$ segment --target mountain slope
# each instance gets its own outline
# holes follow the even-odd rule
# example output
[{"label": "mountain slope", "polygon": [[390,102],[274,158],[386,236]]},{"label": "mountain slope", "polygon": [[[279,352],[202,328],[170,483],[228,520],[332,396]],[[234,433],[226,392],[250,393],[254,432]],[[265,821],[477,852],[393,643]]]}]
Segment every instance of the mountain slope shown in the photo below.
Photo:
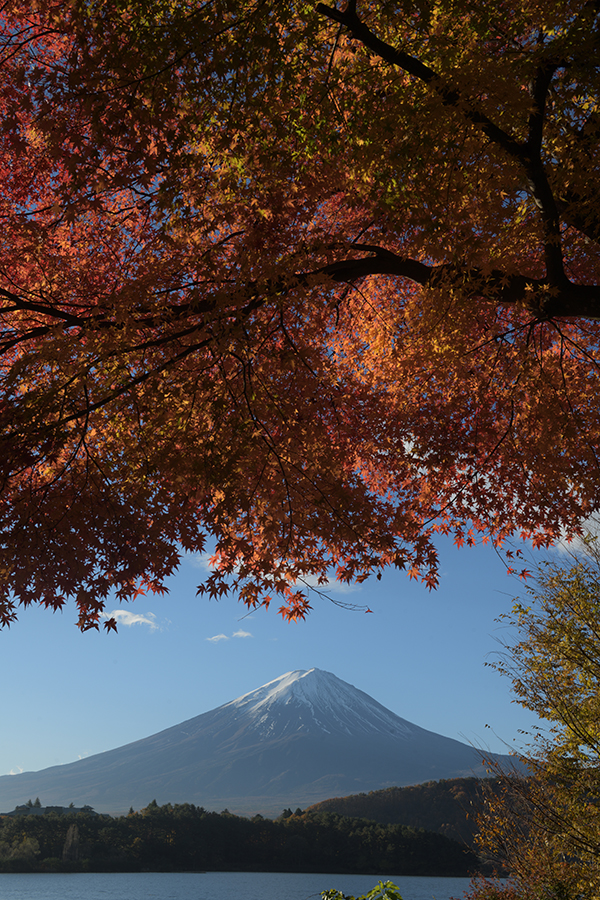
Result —
[{"label": "mountain slope", "polygon": [[39,795],[45,804],[89,804],[99,811],[118,812],[145,806],[153,797],[159,802],[190,802],[207,808],[277,815],[285,807],[305,806],[330,797],[440,779],[484,774],[480,754],[469,746],[418,727],[391,712],[369,696],[326,671],[312,670],[291,672],[220,707],[144,739],[70,764],[31,773],[0,777],[0,811]]}]

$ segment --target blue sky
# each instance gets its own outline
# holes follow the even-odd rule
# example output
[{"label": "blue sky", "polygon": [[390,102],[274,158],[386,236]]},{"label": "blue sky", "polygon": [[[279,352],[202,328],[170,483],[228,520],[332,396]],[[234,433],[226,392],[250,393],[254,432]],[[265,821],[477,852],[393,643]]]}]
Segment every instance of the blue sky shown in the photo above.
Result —
[{"label": "blue sky", "polygon": [[497,654],[504,631],[495,619],[510,608],[514,596],[524,589],[522,583],[507,575],[504,564],[491,547],[455,549],[447,539],[440,542],[440,588],[432,593],[400,572],[387,572],[380,582],[371,580],[351,592],[331,592],[331,598],[371,608],[373,613],[345,610],[316,596],[312,613],[304,623],[285,623],[273,610],[248,613],[233,597],[216,602],[195,596],[203,573],[199,560],[185,560],[166,597],[146,596],[121,609],[119,633],[78,632],[74,607],[55,615],[34,607],[22,612],[18,623],[0,633],[0,711],[3,739],[0,743],[0,774],[35,770],[66,763],[140,739],[221,705],[293,669],[322,668],[355,685],[404,718],[427,729],[500,752],[521,742],[520,732],[535,723],[532,715],[511,701],[510,683],[484,664]]}]

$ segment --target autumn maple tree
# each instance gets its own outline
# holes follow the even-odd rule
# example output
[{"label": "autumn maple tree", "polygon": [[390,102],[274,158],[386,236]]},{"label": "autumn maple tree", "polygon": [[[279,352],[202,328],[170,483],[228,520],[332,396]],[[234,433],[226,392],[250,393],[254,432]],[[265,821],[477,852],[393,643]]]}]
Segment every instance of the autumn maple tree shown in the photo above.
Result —
[{"label": "autumn maple tree", "polygon": [[10,623],[19,604],[38,602],[56,610],[74,596],[83,628],[96,625],[108,595],[128,600],[141,590],[160,590],[184,553],[215,546],[214,570],[201,589],[215,595],[234,589],[249,606],[280,596],[284,616],[302,616],[308,608],[307,582],[362,579],[392,563],[436,585],[435,532],[452,533],[458,543],[523,535],[541,545],[575,529],[597,502],[599,418],[596,384],[599,329],[598,3],[553,0],[454,3],[449,0],[266,3],[261,0],[65,0],[7,1],[1,11],[0,76],[0,476],[0,615]]}]

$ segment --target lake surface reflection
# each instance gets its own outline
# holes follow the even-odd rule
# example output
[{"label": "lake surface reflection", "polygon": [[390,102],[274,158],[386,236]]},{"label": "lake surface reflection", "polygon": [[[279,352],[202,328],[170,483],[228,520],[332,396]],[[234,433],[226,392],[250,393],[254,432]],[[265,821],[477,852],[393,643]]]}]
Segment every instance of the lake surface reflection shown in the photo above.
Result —
[{"label": "lake surface reflection", "polygon": [[365,875],[209,872],[205,873],[152,873],[28,874],[0,874],[0,900],[216,900],[320,900],[320,892],[331,888],[355,895],[365,894],[380,880],[390,880],[397,884],[404,900],[448,900],[461,897],[469,885],[469,879],[401,876],[384,874],[380,876]]}]

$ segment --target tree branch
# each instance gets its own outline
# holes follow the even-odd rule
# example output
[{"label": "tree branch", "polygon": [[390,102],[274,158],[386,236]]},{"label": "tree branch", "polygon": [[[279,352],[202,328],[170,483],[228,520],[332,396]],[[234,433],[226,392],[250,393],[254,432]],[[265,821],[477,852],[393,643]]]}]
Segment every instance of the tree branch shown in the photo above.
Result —
[{"label": "tree branch", "polygon": [[[35,303],[24,299],[24,298],[5,289],[0,288],[0,296],[9,300],[14,304],[16,309],[37,312],[49,317],[60,319],[72,326],[81,326],[85,320],[52,306]],[[0,308],[0,314],[8,310]]]},{"label": "tree branch", "polygon": [[492,142],[506,151],[510,156],[523,162],[526,156],[525,146],[499,127],[487,116],[462,97],[459,89],[445,85],[439,74],[419,60],[381,40],[359,19],[354,4],[344,12],[327,6],[323,3],[318,3],[316,11],[334,21],[347,27],[354,37],[385,61],[405,71],[431,87],[440,97],[445,106],[456,108],[472,123],[478,125]]},{"label": "tree branch", "polygon": [[374,255],[360,258],[352,258],[331,263],[311,273],[300,273],[293,276],[300,283],[308,283],[310,278],[317,274],[328,275],[333,281],[350,283],[370,275],[387,275],[405,278],[424,287],[439,289],[446,287],[456,289],[472,297],[503,305],[521,305],[532,312],[537,319],[544,320],[560,317],[571,317],[600,320],[600,286],[575,284],[565,278],[560,287],[550,284],[547,279],[537,279],[496,270],[486,273],[475,267],[465,268],[452,264],[429,266],[417,260],[399,256],[388,250],[370,245],[356,245],[357,249],[370,250]]},{"label": "tree branch", "polygon": [[467,98],[463,97],[458,87],[446,85],[439,74],[419,60],[381,40],[357,16],[355,3],[349,5],[346,12],[318,3],[317,12],[348,28],[353,36],[383,60],[403,70],[432,88],[438,95],[445,106],[455,109],[469,122],[479,128],[492,142],[520,164],[524,172],[526,184],[541,215],[544,233],[544,252],[547,277],[553,287],[557,288],[566,282],[562,256],[559,212],[541,158],[541,150],[546,96],[553,74],[559,66],[558,60],[547,60],[539,68],[532,87],[535,108],[529,118],[529,129],[528,140],[524,143],[520,142],[496,124]]}]

